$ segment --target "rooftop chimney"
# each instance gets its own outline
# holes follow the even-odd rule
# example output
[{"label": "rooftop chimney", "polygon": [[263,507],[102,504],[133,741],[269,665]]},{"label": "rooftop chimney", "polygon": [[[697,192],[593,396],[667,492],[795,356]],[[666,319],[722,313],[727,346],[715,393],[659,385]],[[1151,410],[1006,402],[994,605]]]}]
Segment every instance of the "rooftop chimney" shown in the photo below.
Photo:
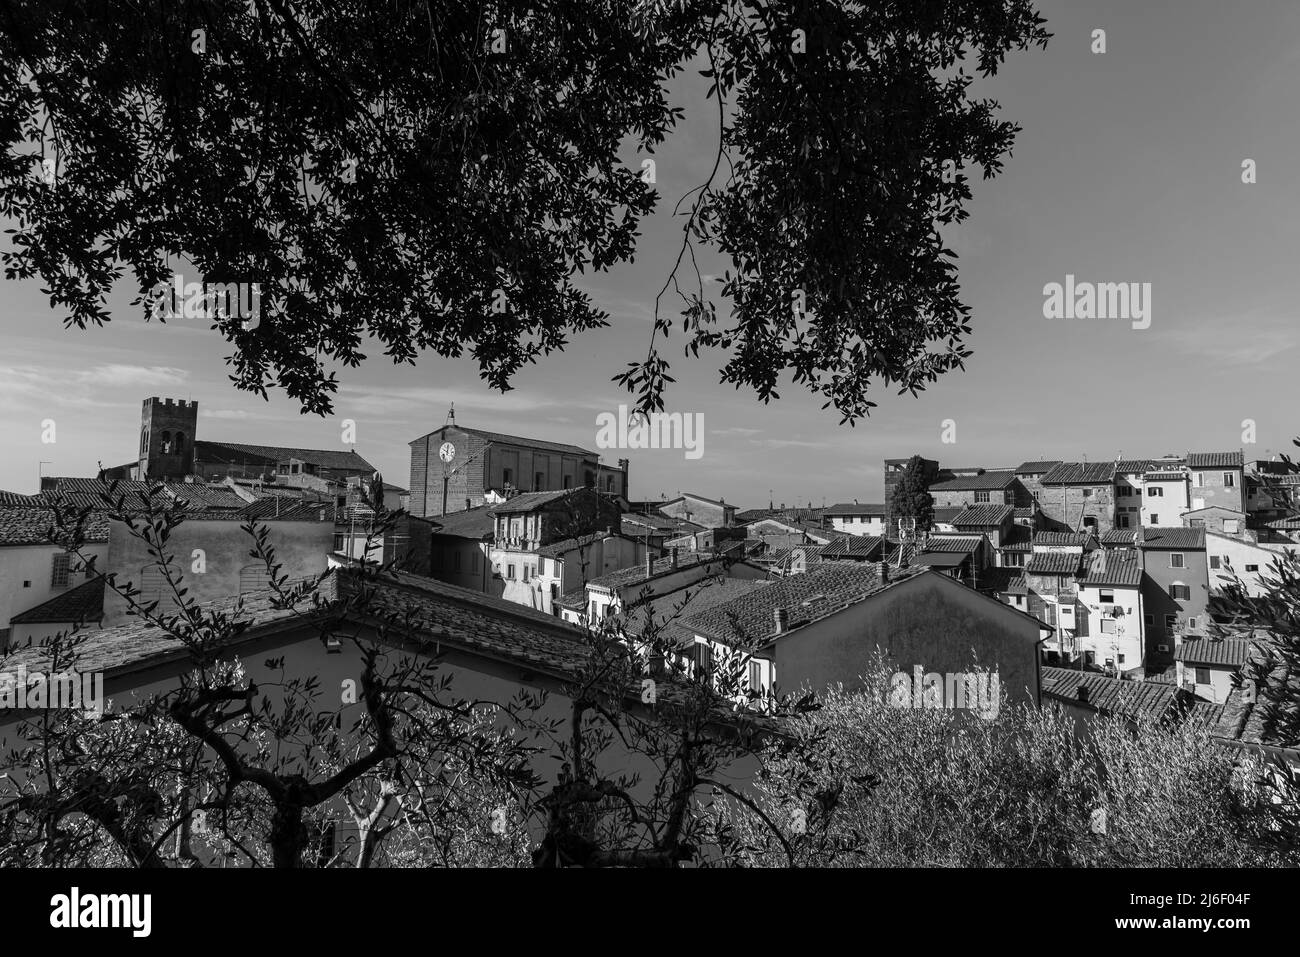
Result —
[{"label": "rooftop chimney", "polygon": [[889,566],[887,561],[883,560],[878,563],[878,573],[882,584],[887,584],[889,581]]},{"label": "rooftop chimney", "polygon": [[646,578],[650,578],[653,574],[653,570],[654,558],[651,552],[647,549],[645,560],[645,570]]},{"label": "rooftop chimney", "polygon": [[670,549],[671,561],[671,567],[675,569],[678,567],[678,546],[674,546]]},{"label": "rooftop chimney", "polygon": [[773,611],[775,630],[776,635],[784,634],[788,629],[788,614],[786,609],[782,607],[777,607]]}]

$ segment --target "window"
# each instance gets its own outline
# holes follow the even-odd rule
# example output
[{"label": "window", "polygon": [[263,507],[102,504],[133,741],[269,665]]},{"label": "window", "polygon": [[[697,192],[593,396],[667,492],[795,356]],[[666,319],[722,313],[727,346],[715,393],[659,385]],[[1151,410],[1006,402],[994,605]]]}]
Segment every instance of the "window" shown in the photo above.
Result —
[{"label": "window", "polygon": [[1174,583],[1169,586],[1169,594],[1171,599],[1176,600],[1190,600],[1190,588],[1184,584],[1180,583]]},{"label": "window", "polygon": [[522,581],[526,583],[529,581],[529,566],[526,562],[521,565],[521,569]]},{"label": "window", "polygon": [[571,475],[565,475],[563,481],[563,488],[568,489],[572,488],[573,483],[573,479]]},{"label": "window", "polygon": [[64,552],[55,554],[52,562],[51,587],[65,587],[69,584],[70,576],[70,555]]},{"label": "window", "polygon": [[1196,617],[1192,617],[1188,619],[1188,630],[1195,630],[1197,627],[1197,621]]},{"label": "window", "polygon": [[1198,488],[1203,487],[1203,473],[1199,472],[1192,472],[1193,487]]},{"label": "window", "polygon": [[1195,667],[1195,680],[1197,684],[1210,684],[1210,669],[1207,667]]},{"label": "window", "polygon": [[1092,496],[1093,490],[1089,488],[1082,489],[1082,497],[1086,498]]},{"label": "window", "polygon": [[172,445],[171,434],[168,430],[161,433],[161,452],[164,454],[170,454],[172,450]]},{"label": "window", "polygon": [[1023,553],[1009,553],[1004,554],[1004,565],[1008,567],[1014,567],[1019,568],[1024,566],[1024,557]]},{"label": "window", "polygon": [[594,600],[590,602],[590,610],[589,615],[590,619],[594,621],[596,617],[597,609],[597,604]]},{"label": "window", "polygon": [[1116,621],[1112,618],[1103,618],[1101,621],[1101,632],[1104,634],[1114,634],[1116,631]]},{"label": "window", "polygon": [[610,493],[614,492],[614,476],[607,476],[607,482],[606,491]]},{"label": "window", "polygon": [[243,595],[250,592],[266,590],[270,587],[270,573],[264,562],[243,566],[239,572],[239,594]]},{"label": "window", "polygon": [[536,472],[534,478],[534,491],[539,491],[544,490],[545,481],[543,472]]},{"label": "window", "polygon": [[1170,553],[1169,559],[1169,567],[1174,568],[1184,568],[1184,555],[1181,553]]},{"label": "window", "polygon": [[1117,497],[1130,497],[1133,491],[1131,487],[1126,485],[1122,485],[1117,488]]},{"label": "window", "polygon": [[1097,520],[1093,517],[1090,516],[1083,519],[1083,527],[1086,529],[1091,529],[1095,530],[1097,526]]},{"label": "window", "polygon": [[760,662],[751,660],[748,664],[748,690],[758,691],[762,690],[762,668]]},{"label": "window", "polygon": [[1223,472],[1223,485],[1227,488],[1235,487],[1235,476],[1233,472]]},{"label": "window", "polygon": [[504,468],[502,474],[503,485],[509,485],[513,484],[513,470],[508,468]]},{"label": "window", "polygon": [[175,451],[178,453],[182,453],[184,449],[185,438],[183,433],[177,432],[175,436]]},{"label": "window", "polygon": [[1130,528],[1130,517],[1126,514],[1120,514],[1118,517],[1118,528]]},{"label": "window", "polygon": [[1150,614],[1146,614],[1144,617],[1144,623],[1145,627],[1149,628],[1153,628],[1155,624],[1154,615]]},{"label": "window", "polygon": [[1099,601],[1104,604],[1113,604],[1115,600],[1113,590],[1099,590]]},{"label": "window", "polygon": [[1245,567],[1246,572],[1258,572],[1259,568],[1259,564],[1246,564]]},{"label": "window", "polygon": [[1153,486],[1148,486],[1146,490],[1148,497],[1152,497],[1161,496],[1163,493],[1161,488]]},{"label": "window", "polygon": [[1221,564],[1220,556],[1214,555],[1209,557],[1209,565],[1211,569],[1219,569]]},{"label": "window", "polygon": [[1117,659],[1119,664],[1122,665],[1125,663],[1125,654],[1118,654]]},{"label": "window", "polygon": [[1225,533],[1234,534],[1239,532],[1239,520],[1227,520],[1225,519],[1223,523],[1223,529]]},{"label": "window", "polygon": [[687,656],[693,665],[694,674],[706,673],[711,670],[712,656],[712,646],[705,642],[699,642],[692,646]]},{"label": "window", "polygon": [[1189,527],[1204,527],[1205,523],[1203,519],[1190,519],[1189,522]]},{"label": "window", "polygon": [[974,500],[976,504],[987,503],[990,501],[990,493],[987,491],[975,491]]},{"label": "window", "polygon": [[516,576],[515,571],[515,564],[507,564],[507,579],[514,580]]},{"label": "window", "polygon": [[1154,527],[1159,525],[1159,516],[1155,513],[1151,513],[1151,523]]},{"label": "window", "polygon": [[1171,631],[1175,629],[1177,624],[1177,615],[1164,615],[1164,626],[1167,631]]}]

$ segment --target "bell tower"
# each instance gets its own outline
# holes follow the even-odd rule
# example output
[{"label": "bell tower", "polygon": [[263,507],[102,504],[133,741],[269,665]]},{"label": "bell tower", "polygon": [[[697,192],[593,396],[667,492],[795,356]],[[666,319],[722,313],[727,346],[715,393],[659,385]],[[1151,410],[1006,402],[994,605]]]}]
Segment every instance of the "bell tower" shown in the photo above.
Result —
[{"label": "bell tower", "polygon": [[148,481],[163,480],[180,480],[194,473],[194,444],[197,422],[197,401],[152,398],[143,401],[139,457],[139,479]]}]

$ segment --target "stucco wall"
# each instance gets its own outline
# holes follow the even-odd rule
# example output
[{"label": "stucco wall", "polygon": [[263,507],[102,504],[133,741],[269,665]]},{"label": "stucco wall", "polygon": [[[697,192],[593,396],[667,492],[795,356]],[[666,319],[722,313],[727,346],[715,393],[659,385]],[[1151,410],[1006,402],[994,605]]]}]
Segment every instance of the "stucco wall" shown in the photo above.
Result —
[{"label": "stucco wall", "polygon": [[1039,692],[1038,623],[962,585],[933,574],[924,574],[816,623],[794,631],[775,643],[775,672],[778,688],[788,692],[804,687],[816,690],[841,683],[847,687],[858,687],[878,648],[899,671],[909,672],[918,663],[927,672],[951,673],[968,672],[976,665],[997,669],[1001,685],[1011,703],[1037,702]]}]

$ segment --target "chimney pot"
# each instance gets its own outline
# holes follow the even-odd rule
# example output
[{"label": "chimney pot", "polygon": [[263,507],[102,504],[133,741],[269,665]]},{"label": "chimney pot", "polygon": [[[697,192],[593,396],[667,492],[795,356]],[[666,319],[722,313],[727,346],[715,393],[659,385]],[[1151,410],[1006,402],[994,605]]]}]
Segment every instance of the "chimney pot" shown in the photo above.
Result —
[{"label": "chimney pot", "polygon": [[774,608],[773,612],[775,628],[775,634],[779,635],[785,633],[788,628],[788,614],[786,608]]}]

